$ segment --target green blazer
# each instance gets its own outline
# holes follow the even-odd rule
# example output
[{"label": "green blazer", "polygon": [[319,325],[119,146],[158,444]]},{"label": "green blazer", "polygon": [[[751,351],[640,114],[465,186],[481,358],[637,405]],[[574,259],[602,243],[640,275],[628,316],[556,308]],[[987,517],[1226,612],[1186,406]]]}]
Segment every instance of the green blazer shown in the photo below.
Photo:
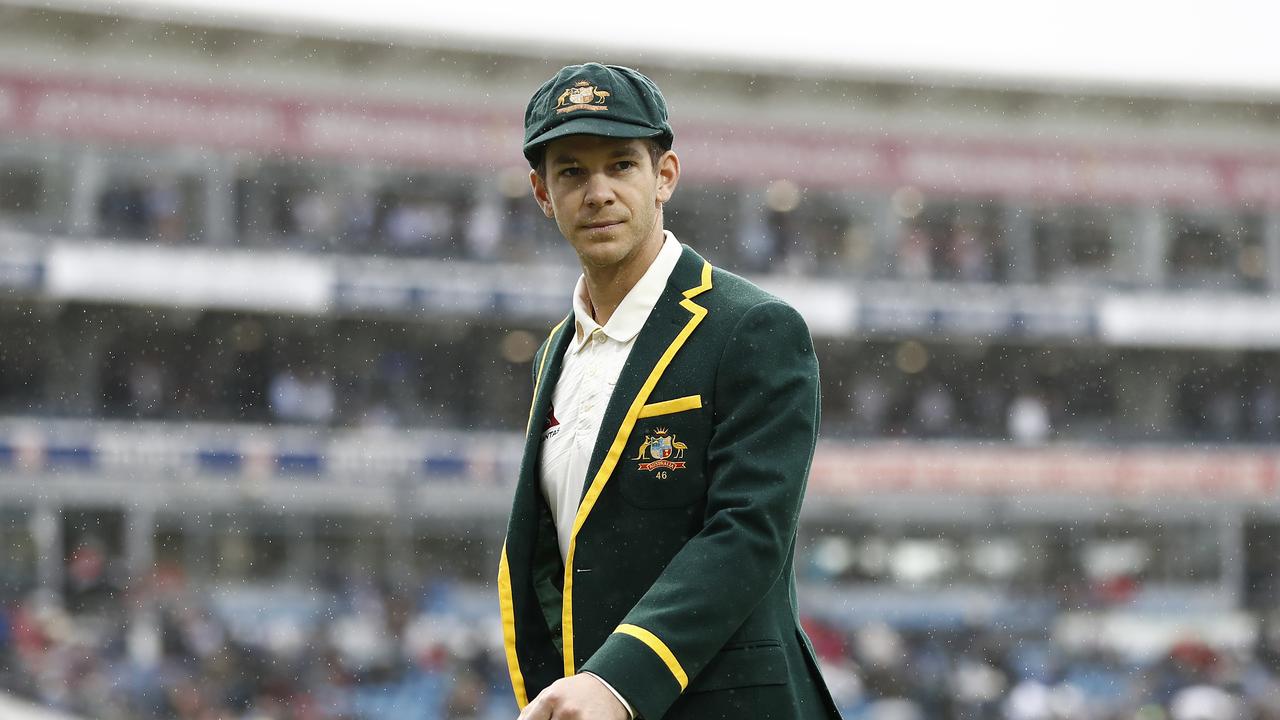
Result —
[{"label": "green blazer", "polygon": [[520,708],[556,679],[587,670],[607,680],[645,720],[743,718],[784,720],[839,717],[798,620],[793,564],[797,520],[815,444],[819,413],[818,370],[808,329],[796,310],[745,280],[712,266],[686,246],[657,304],[637,338],[608,405],[590,465],[566,560],[561,560],[551,515],[540,489],[540,443],[562,357],[573,332],[572,314],[557,326],[535,356],[534,394],[518,482],[499,568],[499,590],[507,663]]}]

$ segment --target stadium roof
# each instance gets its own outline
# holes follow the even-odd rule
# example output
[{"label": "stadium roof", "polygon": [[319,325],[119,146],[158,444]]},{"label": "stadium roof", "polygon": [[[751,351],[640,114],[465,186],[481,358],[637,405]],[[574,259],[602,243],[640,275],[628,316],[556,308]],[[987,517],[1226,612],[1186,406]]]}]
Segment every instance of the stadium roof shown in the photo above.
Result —
[{"label": "stadium roof", "polygon": [[696,67],[1039,90],[1078,90],[1120,94],[1188,96],[1270,102],[1280,97],[1280,54],[1274,50],[1274,28],[1280,25],[1280,4],[1247,0],[1219,0],[1211,4],[1181,0],[1159,4],[1085,0],[1070,3],[1015,0],[977,0],[965,3],[913,0],[890,3],[832,3],[827,0],[789,0],[759,12],[703,0],[687,0],[674,6],[595,3],[588,6],[563,3],[366,0],[360,3],[313,0],[0,0],[0,4],[50,7],[358,39],[373,39],[535,56],[570,53],[663,65],[685,62]]}]

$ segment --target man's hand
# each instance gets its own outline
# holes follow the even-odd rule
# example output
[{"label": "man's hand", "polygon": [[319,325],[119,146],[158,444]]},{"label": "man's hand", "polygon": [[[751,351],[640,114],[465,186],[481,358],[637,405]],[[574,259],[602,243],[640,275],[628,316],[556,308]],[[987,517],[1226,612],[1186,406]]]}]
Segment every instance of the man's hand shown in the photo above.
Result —
[{"label": "man's hand", "polygon": [[600,680],[589,674],[579,674],[558,680],[546,688],[528,704],[520,715],[518,720],[630,720],[628,711]]}]

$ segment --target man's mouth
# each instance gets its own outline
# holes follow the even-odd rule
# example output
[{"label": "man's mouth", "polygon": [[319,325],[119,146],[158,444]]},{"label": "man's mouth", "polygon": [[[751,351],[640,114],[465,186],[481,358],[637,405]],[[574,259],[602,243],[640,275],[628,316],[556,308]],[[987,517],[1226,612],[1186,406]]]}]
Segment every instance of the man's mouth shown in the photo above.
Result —
[{"label": "man's mouth", "polygon": [[597,221],[585,224],[584,227],[587,229],[598,229],[605,228],[621,224],[622,221],[610,220],[608,221]]}]

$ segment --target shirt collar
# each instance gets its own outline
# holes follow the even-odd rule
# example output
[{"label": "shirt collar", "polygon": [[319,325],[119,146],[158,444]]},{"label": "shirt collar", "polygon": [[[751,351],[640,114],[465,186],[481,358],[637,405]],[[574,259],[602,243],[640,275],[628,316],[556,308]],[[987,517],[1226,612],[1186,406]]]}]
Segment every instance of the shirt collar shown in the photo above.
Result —
[{"label": "shirt collar", "polygon": [[659,253],[641,278],[625,297],[603,328],[593,319],[584,275],[579,277],[573,296],[573,307],[576,325],[575,335],[571,342],[571,350],[577,352],[584,344],[585,339],[598,329],[611,339],[620,342],[628,342],[637,335],[658,301],[682,253],[681,245],[670,231],[664,231],[664,241]]}]

